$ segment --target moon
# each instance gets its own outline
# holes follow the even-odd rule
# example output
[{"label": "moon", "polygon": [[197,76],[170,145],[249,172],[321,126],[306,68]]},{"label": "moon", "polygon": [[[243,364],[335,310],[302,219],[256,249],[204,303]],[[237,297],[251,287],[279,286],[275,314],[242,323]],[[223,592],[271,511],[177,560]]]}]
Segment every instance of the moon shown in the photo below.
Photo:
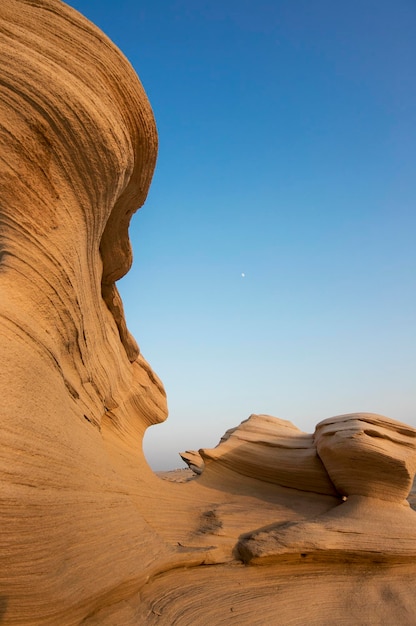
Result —
[{"label": "moon", "polygon": [[241,277],[244,278],[245,277],[245,273],[241,273]]}]

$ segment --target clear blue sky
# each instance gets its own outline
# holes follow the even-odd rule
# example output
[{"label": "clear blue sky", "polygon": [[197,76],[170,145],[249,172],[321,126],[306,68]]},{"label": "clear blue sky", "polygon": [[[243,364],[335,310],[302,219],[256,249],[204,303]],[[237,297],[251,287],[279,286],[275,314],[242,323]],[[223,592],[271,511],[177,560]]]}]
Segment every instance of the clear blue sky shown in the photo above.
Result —
[{"label": "clear blue sky", "polygon": [[120,285],[129,326],[143,353],[166,386],[170,410],[168,422],[147,431],[144,451],[155,470],[181,466],[178,451],[216,445],[223,432],[255,412],[272,414],[290,420],[309,433],[320,420],[344,412],[367,411],[382,413],[416,426],[416,192],[416,5],[414,0],[268,0],[70,0],[71,4],[104,30],[128,57],[142,80],[154,110],[160,137],[159,159],[148,201],[131,223],[134,267]]}]

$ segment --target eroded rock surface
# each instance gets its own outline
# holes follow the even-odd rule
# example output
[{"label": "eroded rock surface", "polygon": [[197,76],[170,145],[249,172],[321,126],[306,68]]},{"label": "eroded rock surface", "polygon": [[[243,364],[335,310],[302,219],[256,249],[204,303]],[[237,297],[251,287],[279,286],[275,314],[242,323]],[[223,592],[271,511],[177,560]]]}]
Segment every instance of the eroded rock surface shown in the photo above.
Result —
[{"label": "eroded rock surface", "polygon": [[279,525],[244,537],[239,544],[240,553],[246,562],[253,562],[260,559],[274,560],[288,554],[301,552],[321,558],[331,557],[348,559],[367,558],[371,560],[376,557],[381,561],[399,561],[416,558],[416,517],[407,500],[413,483],[416,467],[416,430],[406,425],[382,416],[364,413],[339,416],[324,421],[317,425],[314,437],[317,452],[337,490],[346,499],[338,506],[312,520]]},{"label": "eroded rock surface", "polygon": [[314,444],[313,435],[302,432],[290,422],[265,415],[252,415],[237,428],[230,429],[223,437],[219,445],[213,449],[202,449],[200,453],[206,464],[213,459],[220,465],[230,468],[239,473],[283,486],[335,496],[339,496],[325,469],[318,455]]},{"label": "eroded rock surface", "polygon": [[[405,500],[414,474],[414,430],[385,418],[365,414],[325,420],[311,436],[288,422],[267,416],[254,416],[225,435],[217,449],[200,451],[205,465],[201,475],[180,485],[159,479],[147,466],[140,448],[145,428],[167,418],[165,389],[128,332],[115,282],[129,269],[132,258],[128,235],[129,218],[145,200],[156,160],[157,136],[152,111],[139,80],[126,59],[98,29],[59,0],[2,0],[0,7],[0,347],[1,440],[0,453],[0,617],[7,626],[98,624],[217,624],[236,618],[239,624],[275,623],[276,616],[290,624],[361,623],[415,623],[415,515]],[[348,598],[355,598],[359,606],[347,610]]]},{"label": "eroded rock surface", "polygon": [[317,452],[338,492],[345,496],[360,495],[400,503],[408,496],[412,486],[416,468],[416,430],[408,426],[379,415],[365,413],[361,414],[344,415],[325,420],[317,425],[314,437]]},{"label": "eroded rock surface", "polygon": [[182,459],[194,473],[198,475],[202,474],[204,467],[204,462],[199,452],[194,450],[188,450],[179,454]]}]

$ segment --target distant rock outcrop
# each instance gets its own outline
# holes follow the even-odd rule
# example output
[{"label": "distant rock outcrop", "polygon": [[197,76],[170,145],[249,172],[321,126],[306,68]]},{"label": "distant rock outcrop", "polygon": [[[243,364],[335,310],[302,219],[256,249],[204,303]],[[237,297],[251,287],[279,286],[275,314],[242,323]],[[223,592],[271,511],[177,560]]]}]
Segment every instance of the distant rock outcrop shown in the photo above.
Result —
[{"label": "distant rock outcrop", "polygon": [[160,480],[149,468],[140,449],[145,429],[167,418],[165,390],[128,331],[115,282],[129,270],[132,258],[127,228],[132,214],[145,200],[156,161],[157,135],[151,107],[129,62],[95,26],[59,0],[2,0],[0,7],[0,350],[1,437],[0,456],[0,620],[7,626],[23,626],[220,624],[231,620],[241,625],[285,623],[296,624],[415,624],[416,609],[416,515],[406,500],[415,471],[415,430],[388,418],[363,413],[321,421],[313,435],[304,434],[287,421],[267,416],[253,416],[225,435],[218,447],[187,458],[202,474],[181,484]]},{"label": "distant rock outcrop", "polygon": [[194,450],[190,451],[181,452],[180,455],[182,459],[194,473],[198,475],[202,474],[204,467],[204,462],[199,452]]}]

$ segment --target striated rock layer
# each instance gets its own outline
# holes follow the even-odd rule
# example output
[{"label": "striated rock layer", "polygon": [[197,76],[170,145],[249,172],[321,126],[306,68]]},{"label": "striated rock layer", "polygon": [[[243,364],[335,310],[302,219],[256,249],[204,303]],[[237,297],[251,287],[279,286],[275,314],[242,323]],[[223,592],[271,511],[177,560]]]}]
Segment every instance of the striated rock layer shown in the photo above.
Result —
[{"label": "striated rock layer", "polygon": [[366,414],[343,416],[320,423],[314,435],[304,434],[290,423],[267,416],[253,416],[225,435],[218,447],[191,457],[203,474],[180,485],[161,480],[152,473],[140,452],[144,429],[167,418],[165,390],[127,330],[115,282],[129,269],[132,258],[128,235],[129,218],[145,200],[156,161],[157,137],[152,111],[142,87],[127,60],[99,30],[59,0],[2,0],[0,7],[0,350],[1,437],[0,456],[0,620],[9,625],[25,625],[226,623],[235,617],[239,624],[289,623],[298,624],[415,623],[416,516],[406,500],[415,471],[415,430],[387,418]]}]

